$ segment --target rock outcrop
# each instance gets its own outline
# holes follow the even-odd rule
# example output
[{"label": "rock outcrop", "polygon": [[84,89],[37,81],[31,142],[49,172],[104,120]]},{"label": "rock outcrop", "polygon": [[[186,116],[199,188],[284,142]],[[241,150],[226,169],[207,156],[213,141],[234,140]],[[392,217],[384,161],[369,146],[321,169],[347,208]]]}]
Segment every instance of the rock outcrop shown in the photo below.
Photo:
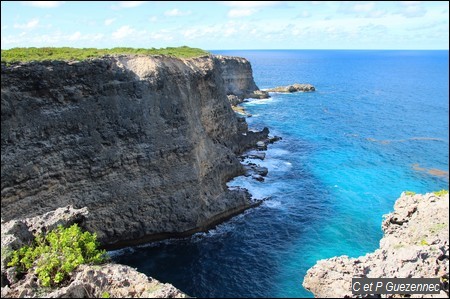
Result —
[{"label": "rock outcrop", "polygon": [[222,73],[222,77],[225,82],[225,87],[227,95],[232,95],[241,100],[245,98],[266,98],[269,96],[266,92],[259,90],[253,79],[253,75],[251,65],[246,59],[239,57],[232,57],[217,55],[216,58],[220,60],[220,68]]},{"label": "rock outcrop", "polygon": [[410,277],[417,278],[441,278],[441,293],[437,295],[415,295],[411,297],[432,297],[441,298],[449,296],[448,280],[449,276],[449,195],[437,196],[431,192],[424,195],[408,195],[404,194],[396,201],[393,213],[386,215],[382,225],[384,236],[380,242],[380,248],[374,252],[358,258],[351,258],[344,256],[318,261],[316,265],[309,269],[304,279],[303,286],[312,292],[317,297],[326,297],[339,298],[360,296],[351,294],[351,279],[355,277],[382,278],[406,278]]},{"label": "rock outcrop", "polygon": [[184,298],[188,296],[169,284],[164,284],[139,272],[128,266],[110,263],[99,265],[81,265],[70,274],[69,281],[58,288],[43,288],[32,270],[22,278],[18,278],[14,267],[7,267],[11,252],[31,242],[35,234],[40,234],[51,230],[60,225],[67,227],[74,223],[82,224],[88,214],[87,208],[78,209],[68,206],[32,218],[18,219],[1,223],[1,242],[2,246],[1,265],[1,298],[24,297],[65,298],[100,298],[106,296],[113,298]]},{"label": "rock outcrop", "polygon": [[2,288],[2,298],[22,298],[26,297],[55,298],[162,298],[188,298],[188,296],[170,284],[160,282],[139,272],[132,268],[124,265],[110,263],[96,266],[80,265],[72,274],[71,281],[63,287],[54,289],[42,288],[39,285],[34,274],[30,273],[11,287],[7,286]]},{"label": "rock outcrop", "polygon": [[281,86],[265,90],[267,91],[265,92],[278,92],[285,93],[300,92],[298,91],[304,92],[308,92],[315,91],[315,87],[313,85],[309,84],[300,84],[296,83],[291,85],[285,86]]},{"label": "rock outcrop", "polygon": [[4,220],[35,216],[63,206],[88,207],[90,213],[85,222],[85,228],[98,234],[99,240],[109,249],[175,236],[183,236],[209,227],[252,206],[253,202],[246,190],[228,190],[225,182],[246,172],[236,156],[267,137],[268,129],[259,133],[247,131],[245,120],[239,119],[231,109],[226,95],[242,96],[257,89],[252,76],[251,66],[245,59],[220,56],[180,59],[163,56],[131,56],[123,55],[77,62],[48,61],[1,65],[1,215]]}]

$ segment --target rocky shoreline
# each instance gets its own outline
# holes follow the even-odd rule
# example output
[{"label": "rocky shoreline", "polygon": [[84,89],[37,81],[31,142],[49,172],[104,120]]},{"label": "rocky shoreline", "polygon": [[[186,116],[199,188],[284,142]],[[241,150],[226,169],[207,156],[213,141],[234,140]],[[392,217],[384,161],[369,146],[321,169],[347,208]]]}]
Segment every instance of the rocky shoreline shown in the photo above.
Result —
[{"label": "rocky shoreline", "polygon": [[[404,193],[396,202],[392,213],[386,215],[382,224],[384,235],[380,242],[380,248],[374,252],[357,258],[351,258],[343,256],[318,261],[316,265],[309,269],[304,279],[303,286],[312,292],[317,297],[342,298],[357,298],[361,296],[351,294],[351,279],[355,277],[384,278],[406,278],[410,277],[419,278],[440,278],[441,284],[441,293],[434,295],[411,295],[412,298],[449,298],[449,197],[448,192],[444,195],[437,195],[433,193],[411,195]],[[386,295],[382,298],[410,297],[408,296]]]}]

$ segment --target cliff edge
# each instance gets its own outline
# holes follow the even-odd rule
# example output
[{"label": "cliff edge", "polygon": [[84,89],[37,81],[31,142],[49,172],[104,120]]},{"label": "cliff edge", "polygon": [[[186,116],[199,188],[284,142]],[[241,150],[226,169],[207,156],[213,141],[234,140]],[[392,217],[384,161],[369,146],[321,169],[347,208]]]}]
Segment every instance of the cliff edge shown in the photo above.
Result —
[{"label": "cliff edge", "polygon": [[[449,296],[448,280],[449,276],[449,194],[437,196],[433,193],[410,195],[403,194],[395,203],[394,212],[386,215],[382,225],[384,236],[380,242],[380,248],[374,252],[358,258],[350,258],[346,256],[337,257],[318,261],[316,265],[309,269],[304,279],[303,286],[314,293],[315,297],[330,297],[334,298],[353,297],[361,297],[351,293],[351,279],[357,277],[382,278],[441,278],[441,293],[436,295],[410,295],[415,298],[441,298]],[[388,298],[400,296],[397,295],[384,295]]]},{"label": "cliff edge", "polygon": [[227,190],[226,181],[245,172],[236,155],[267,136],[268,130],[259,133],[248,131],[245,120],[238,118],[231,108],[226,94],[248,93],[256,89],[249,62],[242,58],[232,58],[212,55],[195,58],[181,59],[164,56],[121,55],[83,61],[55,61],[1,64],[1,216],[4,221],[39,215],[63,206],[88,207],[90,212],[84,228],[97,233],[100,242],[107,248],[115,248],[169,237],[186,235],[204,229],[253,205],[253,201],[245,190]]}]

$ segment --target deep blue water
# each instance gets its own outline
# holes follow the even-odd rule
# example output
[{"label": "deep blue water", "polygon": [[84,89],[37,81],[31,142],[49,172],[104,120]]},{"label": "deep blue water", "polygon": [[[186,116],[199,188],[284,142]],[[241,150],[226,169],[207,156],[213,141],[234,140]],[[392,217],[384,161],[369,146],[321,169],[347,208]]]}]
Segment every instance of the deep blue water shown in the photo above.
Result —
[{"label": "deep blue water", "polygon": [[[248,119],[249,126],[258,129],[268,126],[272,134],[282,136],[283,140],[269,147],[266,160],[259,163],[270,168],[265,183],[242,177],[233,180],[229,185],[240,185],[248,188],[256,198],[271,197],[262,206],[248,211],[211,231],[181,240],[163,242],[121,251],[114,258],[164,282],[170,282],[190,295],[199,297],[313,297],[301,286],[305,273],[317,260],[343,254],[356,257],[376,249],[382,236],[381,227],[382,215],[392,211],[394,202],[404,190],[419,192],[448,189],[449,111],[449,88],[448,51],[213,51],[221,54],[246,57],[252,64],[256,83],[262,89],[296,82],[313,84],[318,91],[312,93],[274,94],[267,100],[252,101],[243,105],[253,116]],[[436,170],[442,170],[441,175],[436,175]]]}]

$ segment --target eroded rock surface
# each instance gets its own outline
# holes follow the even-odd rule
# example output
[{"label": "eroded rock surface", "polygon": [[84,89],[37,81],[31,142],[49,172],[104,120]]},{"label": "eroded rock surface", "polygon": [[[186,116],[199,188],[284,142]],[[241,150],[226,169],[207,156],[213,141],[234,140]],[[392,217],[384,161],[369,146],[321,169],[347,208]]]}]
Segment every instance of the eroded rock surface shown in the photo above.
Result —
[{"label": "eroded rock surface", "polygon": [[[406,278],[410,277],[419,278],[434,278],[439,277],[441,281],[441,293],[437,295],[411,295],[411,298],[444,298],[449,296],[448,282],[449,276],[449,195],[437,196],[431,192],[424,195],[417,194],[412,196],[403,194],[395,203],[394,212],[386,215],[382,225],[384,236],[380,242],[380,248],[374,252],[358,258],[351,258],[344,256],[318,261],[316,265],[309,269],[304,279],[303,286],[312,292],[317,297],[330,297],[334,298],[357,297],[351,293],[351,278],[356,277],[383,278]],[[395,295],[387,295],[388,299]]]},{"label": "eroded rock surface", "polygon": [[1,298],[21,297],[66,298],[100,298],[107,296],[114,298],[184,298],[188,296],[170,284],[164,284],[139,272],[132,268],[124,265],[110,263],[99,265],[81,265],[72,272],[68,281],[57,288],[45,288],[41,286],[33,270],[21,278],[17,276],[15,267],[7,267],[12,251],[30,243],[36,234],[46,233],[60,225],[67,227],[75,223],[82,225],[85,218],[88,214],[87,208],[75,209],[71,205],[32,218],[18,219],[1,223],[1,243],[2,247],[1,274]]},{"label": "eroded rock surface", "polygon": [[230,107],[227,94],[241,95],[257,90],[252,75],[250,64],[245,59],[220,56],[180,59],[163,56],[134,56],[126,55],[76,62],[52,61],[2,65],[1,76],[1,215],[4,220],[35,216],[63,206],[88,207],[90,212],[85,225],[88,230],[97,233],[100,241],[111,248],[118,247],[195,232],[252,206],[249,194],[241,190],[227,190],[226,181],[245,172],[236,155],[253,146],[259,140],[267,138],[268,130],[261,132],[248,132],[245,120],[239,120]]}]

